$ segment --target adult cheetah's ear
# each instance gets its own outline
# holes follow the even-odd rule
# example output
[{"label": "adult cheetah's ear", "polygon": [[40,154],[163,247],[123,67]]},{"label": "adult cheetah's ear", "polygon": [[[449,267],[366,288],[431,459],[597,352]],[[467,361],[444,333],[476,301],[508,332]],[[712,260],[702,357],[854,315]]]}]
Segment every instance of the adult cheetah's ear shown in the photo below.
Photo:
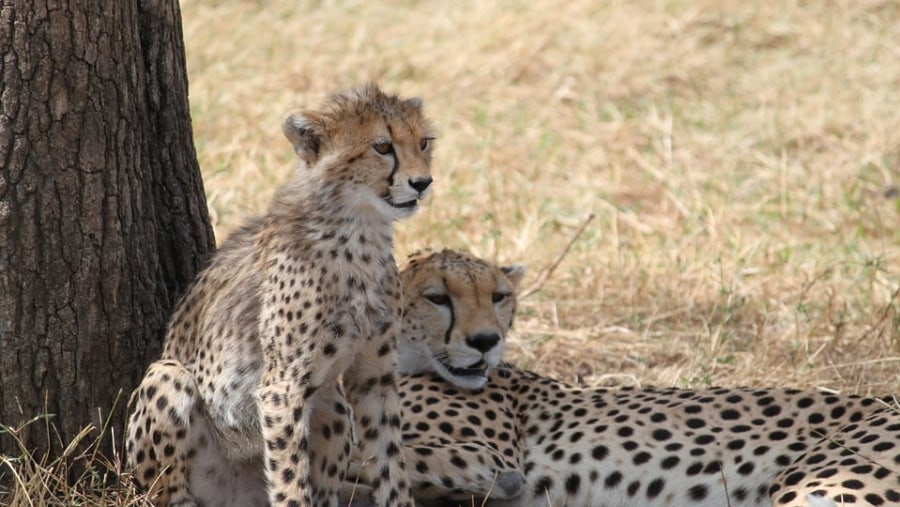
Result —
[{"label": "adult cheetah's ear", "polygon": [[501,272],[505,275],[508,280],[512,283],[515,288],[518,288],[519,284],[523,278],[525,273],[525,266],[521,265],[512,265],[508,266],[504,266],[500,267]]},{"label": "adult cheetah's ear", "polygon": [[407,260],[410,261],[420,260],[431,255],[435,252],[432,248],[428,247],[424,247],[411,253],[407,255]]},{"label": "adult cheetah's ear", "polygon": [[324,139],[322,124],[317,114],[308,111],[289,113],[282,124],[283,133],[291,142],[297,155],[311,167],[318,160]]}]

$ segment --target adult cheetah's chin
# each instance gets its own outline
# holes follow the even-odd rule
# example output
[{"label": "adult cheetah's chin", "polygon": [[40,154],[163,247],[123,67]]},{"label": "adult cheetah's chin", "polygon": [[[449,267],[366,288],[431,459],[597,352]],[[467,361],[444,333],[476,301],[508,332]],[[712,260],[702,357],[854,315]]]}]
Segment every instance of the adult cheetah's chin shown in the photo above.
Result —
[{"label": "adult cheetah's chin", "polygon": [[434,368],[438,374],[446,380],[461,388],[469,390],[479,390],[483,388],[488,380],[488,373],[490,366],[484,360],[480,360],[473,364],[466,367],[455,367],[441,357],[432,357],[432,363]]}]

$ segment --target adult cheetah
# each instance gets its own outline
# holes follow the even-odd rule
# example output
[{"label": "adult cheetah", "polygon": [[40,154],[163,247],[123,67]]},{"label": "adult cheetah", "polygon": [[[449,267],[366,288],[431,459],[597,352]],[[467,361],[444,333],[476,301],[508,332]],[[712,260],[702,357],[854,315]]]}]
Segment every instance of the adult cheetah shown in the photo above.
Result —
[{"label": "adult cheetah", "polygon": [[[453,419],[478,410],[476,406],[466,407],[471,390],[486,385],[489,368],[497,365],[502,357],[505,332],[510,327],[516,308],[515,291],[524,273],[524,267],[516,265],[498,267],[452,249],[436,253],[426,251],[413,254],[401,275],[404,292],[404,309],[398,348],[405,355],[397,362],[411,368],[401,372],[411,374],[437,369],[453,381],[442,395],[455,395],[454,399],[426,397],[424,406],[419,406],[416,413],[403,420],[404,433],[409,436],[416,425],[411,426],[409,421],[439,416],[431,410],[439,410],[447,420],[434,427],[437,431],[408,439],[402,450],[409,467],[409,476],[415,498],[421,501],[436,499],[470,499],[473,491],[490,492],[494,499],[511,499],[521,495],[524,482],[521,465],[511,452],[489,442],[494,438],[506,439],[508,429],[464,434],[467,438],[459,440],[448,439],[441,431],[457,423]],[[364,470],[352,474],[363,483],[351,482],[346,490],[365,488],[370,479]],[[496,402],[496,410],[504,412],[504,418],[513,418],[512,408]],[[420,390],[407,383],[407,397]],[[465,390],[454,389],[453,384],[464,384]],[[439,337],[436,329],[443,329]]]},{"label": "adult cheetah", "polygon": [[[401,372],[425,372],[399,378],[404,446],[413,447],[425,444],[467,447],[470,455],[433,481],[433,485],[472,505],[472,497],[490,497],[489,506],[692,506],[715,507],[835,505],[894,505],[900,502],[900,415],[892,401],[812,391],[765,388],[676,389],[662,388],[591,389],[571,385],[500,363],[490,351],[502,347],[513,314],[515,293],[499,268],[487,269],[483,261],[459,252],[445,251],[417,257],[401,274],[404,284],[403,336],[398,345]],[[526,480],[520,496],[502,501],[474,479],[498,467],[491,461],[499,456],[505,469],[522,471]],[[432,465],[410,453],[409,467],[423,473]],[[420,483],[413,493],[421,500],[432,496]],[[497,339],[478,339],[482,329],[493,330]]]},{"label": "adult cheetah", "polygon": [[418,98],[403,100],[371,85],[332,96],[321,109],[290,114],[282,126],[301,162],[289,182],[275,196],[265,215],[251,220],[229,238],[180,301],[168,328],[162,359],[152,364],[137,390],[127,436],[127,456],[139,481],[157,494],[156,504],[173,506],[217,505],[333,506],[348,465],[355,430],[361,454],[373,463],[371,500],[380,506],[411,506],[408,481],[400,455],[400,417],[394,370],[400,307],[400,281],[392,253],[392,222],[412,215],[429,188],[433,135]]}]

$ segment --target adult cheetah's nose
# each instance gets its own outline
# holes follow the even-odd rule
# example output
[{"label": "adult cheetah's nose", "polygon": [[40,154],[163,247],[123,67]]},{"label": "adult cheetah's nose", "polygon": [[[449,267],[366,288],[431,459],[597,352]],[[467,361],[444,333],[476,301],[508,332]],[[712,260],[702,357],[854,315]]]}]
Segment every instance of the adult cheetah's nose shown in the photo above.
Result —
[{"label": "adult cheetah's nose", "polygon": [[485,353],[495,347],[500,340],[500,336],[495,333],[490,334],[478,334],[466,338],[466,343],[470,346],[483,353]]},{"label": "adult cheetah's nose", "polygon": [[415,179],[410,179],[409,182],[410,186],[420,193],[424,192],[429,186],[433,181],[432,177],[426,175],[426,177]]}]

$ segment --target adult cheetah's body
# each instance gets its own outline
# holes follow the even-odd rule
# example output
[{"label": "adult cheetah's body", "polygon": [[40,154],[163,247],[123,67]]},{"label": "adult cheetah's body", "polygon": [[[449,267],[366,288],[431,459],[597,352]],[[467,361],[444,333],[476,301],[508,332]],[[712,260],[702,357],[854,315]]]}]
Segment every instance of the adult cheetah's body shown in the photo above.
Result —
[{"label": "adult cheetah's body", "polygon": [[127,454],[140,482],[158,492],[159,505],[335,505],[352,449],[351,427],[356,427],[361,453],[374,461],[373,500],[379,505],[410,506],[408,481],[399,455],[399,412],[393,368],[400,307],[400,282],[392,254],[392,221],[411,215],[430,184],[431,134],[418,99],[401,100],[370,85],[354,92],[335,95],[319,110],[289,115],[283,127],[301,161],[291,181],[276,195],[266,215],[250,221],[225,243],[181,300],[169,326],[162,359],[152,365],[138,390],[127,437]]},{"label": "adult cheetah's body", "polygon": [[[526,477],[522,495],[509,501],[489,500],[489,506],[640,506],[743,507],[777,505],[806,506],[806,493],[826,494],[840,505],[889,505],[900,501],[900,487],[898,483],[900,416],[877,399],[781,389],[589,389],[576,387],[503,364],[495,369],[485,389],[468,393],[432,374],[400,378],[405,446],[435,439],[485,445],[485,455],[503,454],[507,469],[520,469]],[[451,403],[458,407],[451,418],[443,414]],[[464,485],[466,475],[461,472],[450,480]],[[487,490],[469,492],[483,497]]]},{"label": "adult cheetah's body", "polygon": [[[465,348],[467,334],[456,332],[458,309],[480,304],[486,324],[499,330],[501,347],[512,316],[499,318],[489,294],[498,292],[497,278],[475,276],[485,271],[484,261],[447,251],[415,259],[401,274],[404,281],[404,335],[397,348],[402,370],[426,372],[399,377],[405,447],[427,444],[469,448],[469,457],[432,482],[471,505],[471,496],[486,497],[489,488],[475,488],[473,477],[495,470],[520,470],[526,480],[520,496],[501,501],[492,494],[487,506],[533,506],[685,506],[696,507],[805,506],[808,494],[834,500],[837,505],[884,505],[900,503],[900,413],[879,399],[810,391],[730,388],[689,390],[673,388],[597,389],[578,387],[502,364],[491,369],[489,381],[470,391],[471,379],[458,379],[467,374],[480,382],[483,372],[461,363],[435,369],[421,348],[424,342],[438,359],[447,348]],[[416,498],[431,498],[427,484],[416,484]],[[411,470],[431,466],[409,457]],[[510,298],[508,283],[499,291]]]}]

